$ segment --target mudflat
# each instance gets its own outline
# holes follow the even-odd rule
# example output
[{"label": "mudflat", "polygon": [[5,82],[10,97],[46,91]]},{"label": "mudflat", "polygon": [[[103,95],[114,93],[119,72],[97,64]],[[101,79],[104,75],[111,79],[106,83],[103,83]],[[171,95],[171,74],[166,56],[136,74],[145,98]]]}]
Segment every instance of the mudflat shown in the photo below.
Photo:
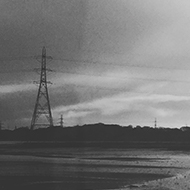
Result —
[{"label": "mudflat", "polygon": [[0,147],[0,189],[4,190],[15,189],[42,190],[40,189],[53,190],[76,190],[99,189],[138,189],[142,190],[149,189],[153,190],[156,189],[160,190],[175,189],[182,190],[188,189],[188,183],[190,176],[189,174],[190,152],[172,151],[157,149],[137,149],[115,148],[106,148],[84,147],[74,148],[55,146],[50,147],[32,146],[23,146],[23,144],[5,144]]}]

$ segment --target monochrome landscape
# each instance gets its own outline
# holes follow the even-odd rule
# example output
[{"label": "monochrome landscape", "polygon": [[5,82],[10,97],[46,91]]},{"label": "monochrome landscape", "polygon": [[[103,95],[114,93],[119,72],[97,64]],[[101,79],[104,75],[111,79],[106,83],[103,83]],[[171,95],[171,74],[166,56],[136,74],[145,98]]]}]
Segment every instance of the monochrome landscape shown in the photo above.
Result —
[{"label": "monochrome landscape", "polygon": [[0,0],[0,190],[40,190],[44,189],[49,190],[190,190],[190,38],[190,0]]}]

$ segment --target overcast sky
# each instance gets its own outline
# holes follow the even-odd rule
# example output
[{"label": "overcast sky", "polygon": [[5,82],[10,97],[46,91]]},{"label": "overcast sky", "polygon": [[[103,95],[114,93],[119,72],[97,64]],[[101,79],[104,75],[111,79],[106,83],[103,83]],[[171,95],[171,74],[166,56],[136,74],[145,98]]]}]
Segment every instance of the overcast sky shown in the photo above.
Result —
[{"label": "overcast sky", "polygon": [[124,125],[145,125],[154,126],[154,118],[158,119],[158,126],[169,127],[180,127],[190,123],[190,0],[184,0],[8,0],[0,0],[0,7],[0,118],[5,127],[14,128],[14,126],[30,126],[33,111],[38,89],[31,81],[39,79],[39,75],[31,70],[40,67],[40,63],[32,58],[41,54],[42,47],[45,46],[48,55],[52,56],[54,60],[48,63],[47,67],[56,71],[48,73],[48,79],[54,83],[49,88],[51,106],[55,125],[59,122],[59,117],[63,114],[65,125],[71,125],[103,122]]}]

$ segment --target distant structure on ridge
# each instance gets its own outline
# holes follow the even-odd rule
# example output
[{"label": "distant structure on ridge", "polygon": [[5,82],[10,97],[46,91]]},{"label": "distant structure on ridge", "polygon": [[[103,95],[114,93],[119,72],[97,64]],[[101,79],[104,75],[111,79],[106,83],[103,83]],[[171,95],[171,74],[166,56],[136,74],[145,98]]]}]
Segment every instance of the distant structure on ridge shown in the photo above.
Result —
[{"label": "distant structure on ridge", "polygon": [[157,118],[155,118],[154,125],[155,128],[157,128]]},{"label": "distant structure on ridge", "polygon": [[[47,71],[52,71],[46,68],[46,60],[48,59],[52,59],[52,57],[50,56],[46,56],[46,48],[44,47],[43,46],[41,60],[40,59],[41,64],[40,75],[40,82],[38,83],[39,87],[36,101],[32,118],[31,125],[31,130],[32,130],[37,126],[48,126],[52,127],[53,125],[53,120],[51,110],[49,97],[48,92],[48,84],[51,83],[47,81],[46,72]],[[45,118],[41,119],[41,123],[39,120],[42,115],[46,117]]]},{"label": "distant structure on ridge", "polygon": [[60,123],[60,125],[62,128],[64,124],[63,115],[61,115],[59,125]]}]

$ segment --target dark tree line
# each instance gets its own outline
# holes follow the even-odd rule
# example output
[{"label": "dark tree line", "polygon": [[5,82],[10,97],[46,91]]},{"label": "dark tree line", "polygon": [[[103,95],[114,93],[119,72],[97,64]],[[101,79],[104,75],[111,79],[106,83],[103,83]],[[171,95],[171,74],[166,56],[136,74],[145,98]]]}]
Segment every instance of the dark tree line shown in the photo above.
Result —
[{"label": "dark tree line", "polygon": [[183,127],[179,129],[175,128],[176,129],[166,128],[154,128],[146,126],[144,127],[137,126],[133,128],[131,125],[124,127],[117,125],[108,125],[101,123],[96,124],[92,124],[80,126],[70,127],[56,127],[42,128],[31,131],[30,129],[26,127],[18,128],[14,130],[0,130],[0,140],[3,141],[45,141],[57,141],[72,142],[76,141],[80,142],[84,142],[88,141],[97,142],[103,141],[104,142],[130,142],[134,141],[149,142],[190,142],[190,127]]}]

